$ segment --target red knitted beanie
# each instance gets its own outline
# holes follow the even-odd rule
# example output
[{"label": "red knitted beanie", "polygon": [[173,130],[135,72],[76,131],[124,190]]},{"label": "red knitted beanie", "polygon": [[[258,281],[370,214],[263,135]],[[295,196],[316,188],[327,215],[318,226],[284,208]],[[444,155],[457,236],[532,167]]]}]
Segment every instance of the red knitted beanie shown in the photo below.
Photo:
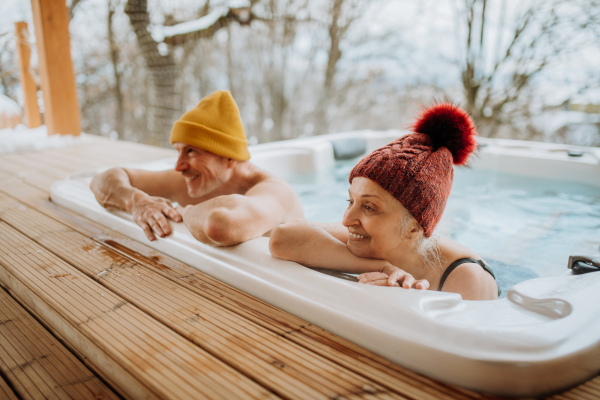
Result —
[{"label": "red knitted beanie", "polygon": [[404,136],[364,157],[352,170],[349,177],[350,184],[355,177],[366,177],[379,185],[394,196],[410,213],[422,227],[426,237],[430,237],[440,220],[450,193],[453,180],[453,165],[465,165],[470,155],[476,148],[476,129],[469,115],[457,106],[447,103],[435,105],[425,110],[412,127],[413,133]]}]

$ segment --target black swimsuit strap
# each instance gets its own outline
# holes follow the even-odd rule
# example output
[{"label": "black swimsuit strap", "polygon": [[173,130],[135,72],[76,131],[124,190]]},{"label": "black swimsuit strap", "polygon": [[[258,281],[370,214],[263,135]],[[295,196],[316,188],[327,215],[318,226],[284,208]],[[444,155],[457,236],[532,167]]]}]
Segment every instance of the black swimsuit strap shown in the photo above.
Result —
[{"label": "black swimsuit strap", "polygon": [[494,274],[492,270],[481,260],[477,260],[470,258],[462,258],[454,262],[445,270],[443,275],[442,275],[438,289],[438,291],[441,291],[444,284],[449,274],[459,266],[466,263],[474,263],[478,264],[485,270],[489,273],[496,279]]}]

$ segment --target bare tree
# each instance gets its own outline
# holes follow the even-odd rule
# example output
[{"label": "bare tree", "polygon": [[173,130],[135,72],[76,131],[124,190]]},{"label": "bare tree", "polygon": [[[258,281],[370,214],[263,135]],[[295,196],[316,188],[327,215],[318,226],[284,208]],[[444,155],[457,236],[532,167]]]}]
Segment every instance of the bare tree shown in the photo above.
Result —
[{"label": "bare tree", "polygon": [[118,4],[118,0],[108,0],[107,31],[109,46],[110,58],[112,66],[114,79],[114,84],[113,89],[116,102],[115,113],[115,128],[118,133],[122,135],[124,134],[124,102],[122,90],[121,74],[119,70],[119,48],[116,42],[113,27],[113,18]]},{"label": "bare tree", "polygon": [[160,43],[153,38],[149,30],[150,22],[147,0],[128,0],[125,9],[135,33],[143,57],[150,75],[150,104],[148,128],[149,134],[149,144],[168,146],[168,134],[180,111],[177,106],[178,100],[177,82],[179,69],[172,53],[166,45],[175,46],[191,40],[196,40],[202,37],[210,37],[221,28],[233,21],[241,23],[250,23],[252,16],[250,9],[244,7],[242,12],[236,8],[229,8],[212,23],[197,29],[187,30],[183,32],[165,36]]},{"label": "bare tree", "polygon": [[125,11],[129,18],[137,39],[140,50],[150,74],[150,86],[149,90],[150,104],[148,127],[149,135],[148,144],[155,145],[164,145],[166,135],[169,131],[178,111],[174,106],[176,102],[176,87],[177,69],[173,55],[169,52],[163,54],[159,51],[158,44],[152,37],[149,31],[150,17],[147,7],[147,0],[131,0],[126,3]]},{"label": "bare tree", "polygon": [[71,1],[68,6],[68,12],[69,20],[73,19],[75,12],[76,8],[85,0],[71,0]]},{"label": "bare tree", "polygon": [[[395,24],[385,24],[373,30],[374,13],[386,13],[390,0],[252,0],[251,9],[230,8],[220,0],[199,3],[197,10],[186,9],[176,1],[171,3],[155,2],[151,12],[164,21],[161,25],[150,25],[148,0],[106,0],[109,19],[101,21],[108,29],[107,41],[99,46],[90,45],[89,39],[74,37],[79,91],[86,131],[107,134],[114,128],[126,139],[165,146],[173,122],[182,112],[192,107],[204,96],[217,89],[228,88],[234,92],[249,137],[265,142],[334,131],[367,128],[384,129],[404,126],[421,104],[457,88],[451,84],[422,74],[422,64],[437,56],[421,41],[410,41],[415,29],[431,22],[428,3],[419,5]],[[536,76],[547,79],[555,60],[562,62],[576,48],[569,33],[578,30],[597,31],[598,0],[574,0],[567,6],[557,0],[523,0],[449,0],[461,4],[462,29],[459,89],[464,92],[465,105],[475,117],[483,135],[503,135],[510,130],[510,134],[526,140],[541,127],[532,122],[542,113],[550,113],[560,104],[547,104],[540,100]],[[453,60],[440,58],[427,66],[427,73],[447,78]],[[83,14],[71,23],[80,25],[94,20],[93,3],[81,0],[76,12]],[[587,88],[569,87],[575,94],[580,89],[593,91],[595,75],[590,71]],[[578,24],[573,24],[568,13],[579,12]],[[127,16],[132,24],[118,25]]]},{"label": "bare tree", "polygon": [[[510,124],[514,114],[523,110],[514,106],[526,97],[526,89],[531,83],[533,78],[548,66],[572,43],[564,31],[567,21],[561,17],[560,1],[540,1],[534,0],[514,17],[514,25],[509,24],[513,20],[507,13],[507,0],[464,0],[462,15],[467,30],[463,38],[464,59],[460,62],[462,72],[462,82],[465,98],[465,106],[480,127],[480,133],[490,137],[496,135],[498,125]],[[495,20],[491,22],[490,7],[496,6]]]},{"label": "bare tree", "polygon": [[11,98],[16,101],[18,100],[17,89],[19,85],[19,80],[18,61],[16,51],[14,34],[5,31],[0,37],[0,86],[6,96]]},{"label": "bare tree", "polygon": [[336,75],[338,71],[338,63],[343,55],[340,46],[348,30],[355,21],[362,16],[365,10],[369,5],[370,1],[336,0],[332,0],[329,11],[328,32],[328,36],[329,46],[322,90],[316,110],[315,117],[315,134],[319,134],[328,133],[328,128],[329,122],[327,116],[327,109],[332,100],[333,93]]}]

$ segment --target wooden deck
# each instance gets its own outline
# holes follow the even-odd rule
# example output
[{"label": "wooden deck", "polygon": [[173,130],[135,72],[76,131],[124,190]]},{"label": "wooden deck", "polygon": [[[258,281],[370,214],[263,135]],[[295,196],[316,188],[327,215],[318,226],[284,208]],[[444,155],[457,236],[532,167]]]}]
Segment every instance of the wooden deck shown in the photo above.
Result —
[{"label": "wooden deck", "polygon": [[[489,399],[493,398],[437,382],[407,370],[345,340],[241,292],[173,259],[53,204],[48,200],[51,183],[75,172],[118,164],[153,160],[176,155],[173,151],[130,143],[94,138],[89,142],[65,148],[22,154],[0,155],[0,399],[219,399],[441,399]],[[557,399],[600,399],[600,376],[552,398]]]}]

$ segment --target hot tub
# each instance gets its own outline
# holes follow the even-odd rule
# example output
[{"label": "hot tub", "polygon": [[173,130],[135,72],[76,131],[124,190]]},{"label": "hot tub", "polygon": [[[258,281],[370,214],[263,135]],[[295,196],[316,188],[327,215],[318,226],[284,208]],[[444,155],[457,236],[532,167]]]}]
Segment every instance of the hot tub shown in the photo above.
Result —
[{"label": "hot tub", "polygon": [[[494,250],[495,269],[517,269],[503,280],[503,298],[492,301],[463,301],[458,294],[379,287],[359,284],[347,276],[326,274],[297,264],[271,258],[268,249],[268,237],[263,237],[229,248],[212,248],[196,241],[183,224],[172,224],[174,234],[150,243],[128,213],[106,210],[99,206],[89,188],[93,170],[53,184],[51,196],[53,201],[175,258],[258,298],[358,344],[398,364],[436,379],[486,393],[519,396],[538,396],[558,391],[591,377],[600,371],[600,272],[573,276],[559,253],[533,248],[522,263],[513,260],[512,250],[527,240],[528,229],[521,227],[522,235]],[[488,250],[480,251],[478,247],[490,246],[499,241],[492,234],[529,218],[517,214],[513,223],[494,224],[494,214],[502,204],[519,204],[519,193],[532,187],[545,196],[541,205],[564,200],[569,211],[574,200],[590,207],[576,215],[584,222],[572,222],[586,228],[583,239],[567,230],[549,243],[566,243],[563,254],[573,250],[597,252],[600,235],[600,149],[479,138],[480,149],[469,172],[456,171],[456,188],[464,197],[449,200],[447,211],[436,232],[468,245],[487,259]],[[251,148],[252,162],[289,180],[302,197],[309,219],[341,220],[343,208],[321,201],[322,192],[329,190],[333,199],[344,195],[344,176],[355,160],[336,162],[334,148],[347,141],[361,142],[367,153],[403,135],[401,131],[359,131],[259,145]],[[514,191],[511,185],[505,198],[490,194],[489,216],[484,198],[475,197],[481,194],[473,180],[504,187],[506,178],[523,177]],[[529,242],[546,238],[556,227],[537,223],[543,227],[530,233]],[[138,165],[134,167],[156,170],[173,168],[175,159]],[[479,211],[465,223],[464,204],[469,199]],[[551,194],[565,185],[575,185],[574,194]],[[534,216],[542,207],[538,203],[529,206]],[[470,235],[472,224],[485,231]]]}]

